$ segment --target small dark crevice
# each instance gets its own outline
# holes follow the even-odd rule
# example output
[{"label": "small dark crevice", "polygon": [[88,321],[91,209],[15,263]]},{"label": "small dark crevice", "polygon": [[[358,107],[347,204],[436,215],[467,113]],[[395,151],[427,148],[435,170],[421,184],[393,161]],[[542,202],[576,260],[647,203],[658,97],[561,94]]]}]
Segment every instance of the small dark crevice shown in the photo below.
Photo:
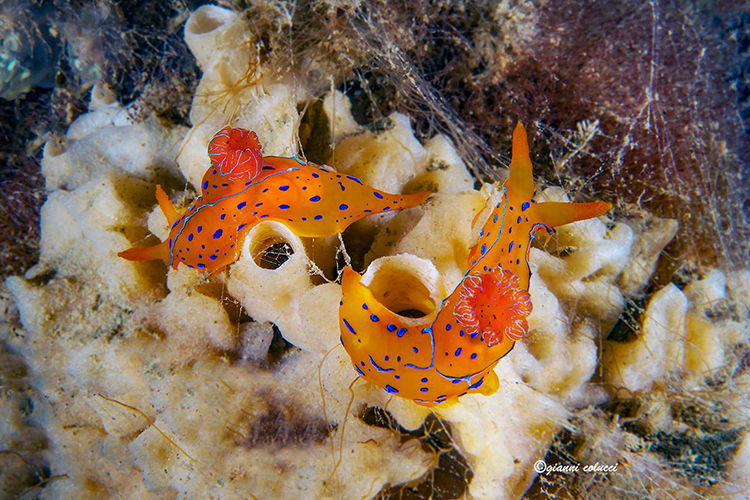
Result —
[{"label": "small dark crevice", "polygon": [[436,465],[417,479],[396,485],[386,485],[374,496],[372,500],[449,500],[461,498],[466,494],[474,474],[466,458],[457,447],[452,438],[450,424],[441,420],[433,414],[427,416],[422,426],[414,430],[408,430],[401,426],[389,412],[379,407],[370,406],[363,409],[358,416],[365,423],[371,426],[387,429],[399,435],[402,443],[414,439],[419,440],[423,451],[437,455]]},{"label": "small dark crevice", "polygon": [[278,365],[284,357],[294,352],[299,351],[299,349],[285,339],[277,325],[273,324],[273,337],[269,348],[267,357],[263,367],[266,368],[272,368]]}]

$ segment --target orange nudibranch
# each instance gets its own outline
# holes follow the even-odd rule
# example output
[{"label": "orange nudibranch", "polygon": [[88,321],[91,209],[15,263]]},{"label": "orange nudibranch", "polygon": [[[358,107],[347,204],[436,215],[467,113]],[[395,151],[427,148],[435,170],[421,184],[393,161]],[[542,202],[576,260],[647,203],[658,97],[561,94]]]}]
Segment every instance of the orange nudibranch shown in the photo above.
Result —
[{"label": "orange nudibranch", "polygon": [[341,232],[352,223],[368,215],[413,207],[423,202],[430,193],[426,192],[406,195],[390,194],[363,184],[359,179],[292,158],[264,156],[256,134],[243,129],[226,127],[215,135],[207,148],[211,163],[202,180],[202,194],[183,215],[178,214],[161,187],[157,185],[156,198],[171,228],[166,240],[152,247],[127,249],[117,255],[128,260],[164,259],[175,269],[180,264],[203,271],[215,272],[236,261],[245,235],[255,225],[264,220],[275,220],[287,225],[295,234],[305,237],[325,237]]},{"label": "orange nudibranch", "polygon": [[345,269],[342,281],[343,296],[339,311],[341,342],[351,357],[357,374],[388,392],[428,406],[437,405],[469,393],[493,394],[500,385],[493,368],[528,331],[527,316],[531,313],[532,305],[528,291],[531,272],[528,261],[530,243],[540,231],[551,233],[554,227],[603,215],[613,208],[611,204],[602,202],[586,203],[537,202],[533,200],[534,186],[525,128],[519,123],[514,131],[512,159],[509,178],[502,187],[503,197],[494,207],[480,233],[478,242],[470,251],[464,277],[452,293],[433,311],[419,320],[405,318],[383,306],[368,288],[360,283],[361,276],[350,268]]}]

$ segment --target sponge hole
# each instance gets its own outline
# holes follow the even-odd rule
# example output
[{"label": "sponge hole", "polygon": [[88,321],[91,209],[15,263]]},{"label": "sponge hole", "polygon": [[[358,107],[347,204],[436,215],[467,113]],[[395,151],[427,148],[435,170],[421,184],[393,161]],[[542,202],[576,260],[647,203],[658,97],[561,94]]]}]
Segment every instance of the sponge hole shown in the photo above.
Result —
[{"label": "sponge hole", "polygon": [[258,267],[269,270],[275,270],[281,268],[294,254],[293,248],[287,241],[280,237],[276,237],[263,240],[256,244],[251,253],[253,260]]}]

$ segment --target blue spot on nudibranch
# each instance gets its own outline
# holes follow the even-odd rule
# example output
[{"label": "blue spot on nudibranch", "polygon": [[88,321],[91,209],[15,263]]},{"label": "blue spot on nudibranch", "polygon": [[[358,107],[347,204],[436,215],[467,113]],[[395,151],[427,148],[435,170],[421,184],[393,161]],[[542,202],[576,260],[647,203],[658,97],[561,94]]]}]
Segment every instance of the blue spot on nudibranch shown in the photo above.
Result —
[{"label": "blue spot on nudibranch", "polygon": [[238,231],[241,231],[245,226],[246,228],[246,224],[240,224],[242,225],[238,226]]},{"label": "blue spot on nudibranch", "polygon": [[495,214],[493,220],[494,223],[497,223],[498,218],[498,214]]},{"label": "blue spot on nudibranch", "polygon": [[509,245],[509,249],[508,252],[510,253],[512,250],[514,245],[514,241],[511,241]]},{"label": "blue spot on nudibranch", "polygon": [[317,215],[313,218],[316,220],[320,220],[324,217],[321,215]]},{"label": "blue spot on nudibranch", "polygon": [[196,229],[197,234],[198,233],[202,232],[202,228],[203,230],[202,226],[198,226]]},{"label": "blue spot on nudibranch", "polygon": [[204,264],[200,263],[196,265],[197,268],[202,269],[206,267]]},{"label": "blue spot on nudibranch", "polygon": [[226,218],[226,214],[222,214],[220,217],[221,220],[224,220]]},{"label": "blue spot on nudibranch", "polygon": [[368,308],[367,304],[365,303],[363,303],[362,308],[365,310],[369,309]]},{"label": "blue spot on nudibranch", "polygon": [[208,181],[205,181],[202,186],[202,190],[203,189],[205,190],[208,186]]},{"label": "blue spot on nudibranch", "polygon": [[420,391],[424,393],[428,392],[428,388],[424,387],[419,389],[421,390]]},{"label": "blue spot on nudibranch", "polygon": [[391,386],[386,384],[385,387],[385,391],[392,394],[397,393],[398,393],[398,390]]},{"label": "blue spot on nudibranch", "polygon": [[193,234],[189,234],[187,239],[188,241],[192,241],[193,239]]},{"label": "blue spot on nudibranch", "polygon": [[481,248],[481,254],[484,255],[486,251],[486,244],[483,244]]},{"label": "blue spot on nudibranch", "polygon": [[417,347],[413,347],[413,351],[415,354],[419,354],[417,353],[419,352]]},{"label": "blue spot on nudibranch", "polygon": [[221,237],[223,233],[224,232],[220,229],[219,229],[214,233],[213,238],[213,239],[217,239]]},{"label": "blue spot on nudibranch", "polygon": [[479,381],[474,384],[470,386],[470,389],[475,389],[481,387],[481,386],[483,383],[483,379],[480,379]]},{"label": "blue spot on nudibranch", "polygon": [[286,185],[284,186],[280,186],[279,189],[281,191],[286,191],[288,190],[290,186]]},{"label": "blue spot on nudibranch", "polygon": [[344,324],[354,336],[356,333],[353,328],[348,322],[346,319],[342,319]]},{"label": "blue spot on nudibranch", "polygon": [[345,186],[339,181],[338,183],[343,193],[344,190],[345,192]]},{"label": "blue spot on nudibranch", "polygon": [[389,332],[393,332],[397,330],[397,329],[396,325],[392,324],[388,324],[387,327],[387,328]]},{"label": "blue spot on nudibranch", "polygon": [[517,222],[519,225],[522,221],[522,217],[520,215],[517,220]]},{"label": "blue spot on nudibranch", "polygon": [[279,205],[279,209],[284,210],[291,208],[288,206],[290,205],[283,204],[281,205]]},{"label": "blue spot on nudibranch", "polygon": [[348,176],[346,177],[356,182],[361,185],[363,185],[361,181],[361,180],[356,177],[350,176]]},{"label": "blue spot on nudibranch", "polygon": [[406,328],[402,328],[397,331],[397,336],[399,337],[403,337],[403,336],[407,331],[407,329]]},{"label": "blue spot on nudibranch", "polygon": [[378,199],[383,199],[383,197],[380,193],[376,192],[374,192],[375,197],[380,198]]},{"label": "blue spot on nudibranch", "polygon": [[392,208],[388,206],[384,208],[383,211],[385,212],[390,210]]},{"label": "blue spot on nudibranch", "polygon": [[237,205],[237,209],[240,210],[241,210],[246,206],[246,202],[243,201]]},{"label": "blue spot on nudibranch", "polygon": [[313,172],[312,175],[314,178],[318,178],[319,176],[319,174]]},{"label": "blue spot on nudibranch", "polygon": [[317,195],[310,198],[311,203],[312,202],[316,202],[320,200],[321,199],[320,196]]},{"label": "blue spot on nudibranch", "polygon": [[428,378],[426,377],[422,378],[421,381],[422,383],[426,383],[428,382]]},{"label": "blue spot on nudibranch", "polygon": [[524,211],[530,207],[530,203],[528,202],[524,202],[522,205],[522,211]]},{"label": "blue spot on nudibranch", "polygon": [[471,356],[472,361],[473,360],[477,358],[477,354],[475,353],[474,352]]},{"label": "blue spot on nudibranch", "polygon": [[365,375],[362,371],[358,366],[354,365],[355,370],[357,371],[360,376],[364,377]]},{"label": "blue spot on nudibranch", "polygon": [[446,325],[446,331],[450,331],[452,327],[453,326],[449,323],[447,324]]},{"label": "blue spot on nudibranch", "polygon": [[339,208],[339,210],[347,210],[349,208],[348,205],[344,204],[341,204]]},{"label": "blue spot on nudibranch", "polygon": [[458,357],[461,355],[462,350],[463,349],[459,347],[455,352],[455,356]]},{"label": "blue spot on nudibranch", "polygon": [[378,322],[379,321],[379,317],[374,314],[373,313],[370,317],[370,320],[374,322]]},{"label": "blue spot on nudibranch", "polygon": [[211,255],[210,258],[210,260],[216,260],[217,258],[217,256],[215,255]]}]

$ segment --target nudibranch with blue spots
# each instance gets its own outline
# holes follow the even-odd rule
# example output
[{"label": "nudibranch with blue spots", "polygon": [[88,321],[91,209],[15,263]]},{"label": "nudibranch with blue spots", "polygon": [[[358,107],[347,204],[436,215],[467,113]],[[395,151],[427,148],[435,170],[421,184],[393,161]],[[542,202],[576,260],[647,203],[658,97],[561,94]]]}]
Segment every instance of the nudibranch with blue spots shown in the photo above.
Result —
[{"label": "nudibranch with blue spots", "polygon": [[292,158],[262,155],[262,148],[255,133],[239,128],[226,127],[217,133],[209,144],[208,153],[211,163],[202,180],[201,195],[183,215],[178,214],[161,187],[157,185],[156,196],[160,207],[170,225],[169,237],[153,247],[132,248],[117,254],[128,260],[165,260],[175,269],[180,263],[200,271],[216,272],[237,260],[244,236],[256,224],[267,219],[285,223],[296,235],[304,237],[325,237],[341,232],[354,222],[368,215],[413,207],[423,202],[431,193],[390,194],[363,184],[359,179]]},{"label": "nudibranch with blue spots", "polygon": [[532,170],[525,128],[519,123],[514,131],[512,158],[509,177],[502,187],[502,200],[494,206],[482,229],[477,244],[470,250],[464,277],[454,291],[426,316],[417,320],[401,316],[378,301],[372,290],[362,284],[360,275],[347,266],[342,279],[343,296],[339,311],[341,342],[350,356],[358,374],[388,392],[412,400],[421,405],[434,406],[470,393],[493,394],[500,384],[493,368],[528,331],[527,317],[533,309],[528,289],[531,272],[528,261],[530,243],[541,230],[549,235],[554,227],[603,215],[613,207],[606,202],[580,203],[535,202]]}]

